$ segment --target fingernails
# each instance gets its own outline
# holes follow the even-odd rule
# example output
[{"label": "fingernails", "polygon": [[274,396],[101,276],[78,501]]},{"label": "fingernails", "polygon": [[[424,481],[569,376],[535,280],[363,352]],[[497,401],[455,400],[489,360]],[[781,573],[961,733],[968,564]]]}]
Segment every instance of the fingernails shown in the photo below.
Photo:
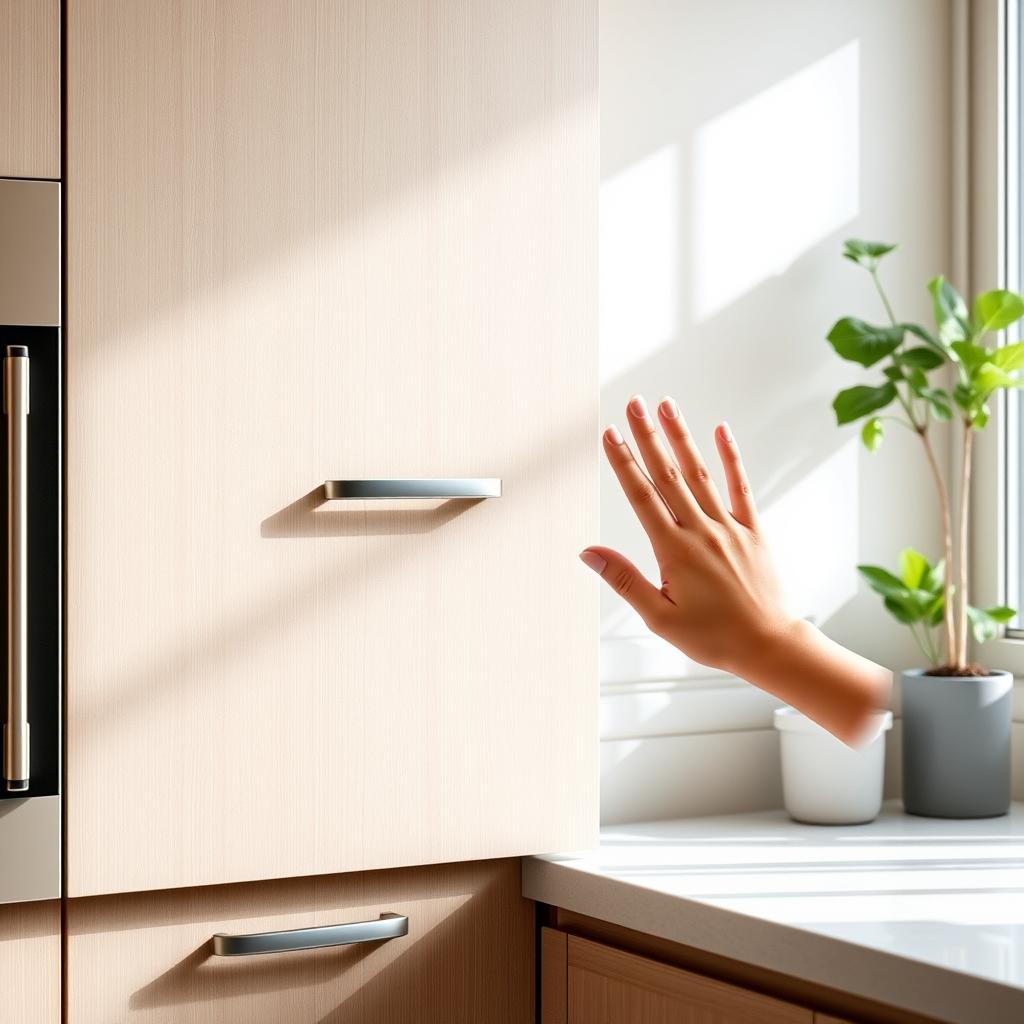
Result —
[{"label": "fingernails", "polygon": [[642,396],[636,395],[629,401],[628,406],[629,412],[635,417],[639,419],[646,419],[648,415],[646,404]]},{"label": "fingernails", "polygon": [[623,438],[618,428],[613,424],[608,427],[605,431],[605,438],[610,444],[617,445],[621,445],[623,442]]},{"label": "fingernails", "polygon": [[607,561],[596,552],[589,550],[583,550],[579,556],[582,562],[599,575],[603,572],[607,565]]},{"label": "fingernails", "polygon": [[720,426],[721,437],[728,443],[732,443],[734,439],[729,425],[727,422],[723,421]]},{"label": "fingernails", "polygon": [[669,397],[665,397],[661,402],[659,406],[659,410],[664,417],[668,419],[676,419],[679,415],[679,411],[678,407],[673,399]]}]

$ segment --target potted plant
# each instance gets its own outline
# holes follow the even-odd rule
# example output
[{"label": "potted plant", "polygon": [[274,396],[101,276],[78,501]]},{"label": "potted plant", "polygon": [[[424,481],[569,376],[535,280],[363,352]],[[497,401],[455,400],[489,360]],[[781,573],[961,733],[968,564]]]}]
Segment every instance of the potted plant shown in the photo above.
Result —
[{"label": "potted plant", "polygon": [[[842,390],[832,403],[839,426],[861,421],[861,438],[868,451],[878,451],[890,422],[917,436],[933,482],[945,549],[935,565],[913,548],[902,552],[897,573],[875,566],[857,567],[871,588],[881,596],[888,612],[910,628],[928,665],[902,673],[904,808],[910,813],[941,817],[985,817],[1007,813],[1010,799],[1011,674],[987,669],[969,660],[968,633],[979,643],[992,639],[1016,611],[1004,606],[980,609],[969,604],[969,517],[973,439],[988,424],[990,398],[1000,390],[1024,386],[1017,372],[1024,366],[1024,343],[990,348],[991,337],[1024,317],[1024,296],[1000,288],[979,294],[971,310],[950,283],[940,275],[928,283],[935,318],[935,330],[897,319],[879,278],[879,263],[896,245],[849,239],[842,255],[869,273],[888,321],[878,325],[850,316],[836,321],[826,338],[841,358],[881,371],[879,381]],[[959,437],[959,489],[955,523],[951,487],[932,447],[933,430],[954,430]]]}]

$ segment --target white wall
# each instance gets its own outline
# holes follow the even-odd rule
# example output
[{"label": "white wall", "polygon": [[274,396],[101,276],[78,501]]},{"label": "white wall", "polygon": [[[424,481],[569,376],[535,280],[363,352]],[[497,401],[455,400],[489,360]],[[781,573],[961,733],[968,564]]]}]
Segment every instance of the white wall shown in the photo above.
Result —
[{"label": "white wall", "polygon": [[[717,420],[728,419],[742,447],[794,611],[813,616],[832,637],[896,670],[921,662],[908,633],[892,622],[855,576],[857,562],[894,563],[899,550],[910,544],[936,556],[940,543],[930,480],[915,438],[894,428],[881,453],[863,453],[854,428],[836,429],[830,403],[837,390],[873,376],[839,360],[823,339],[832,322],[844,313],[884,319],[866,275],[839,257],[842,239],[857,236],[901,242],[883,272],[900,318],[929,319],[925,281],[950,267],[950,4],[936,0],[601,0],[602,181],[602,400],[604,421],[623,423],[625,402],[637,391],[652,401],[672,392],[712,459],[711,433]],[[647,636],[643,627],[607,589],[602,595],[603,799],[606,821],[628,818],[640,792],[647,814],[701,813],[777,804],[779,790],[769,704],[726,680],[700,684],[708,674]],[[602,482],[602,542],[621,549],[653,573],[648,544],[607,469]],[[692,679],[637,687],[637,680]]]},{"label": "white wall", "polygon": [[[674,393],[710,457],[713,424],[728,418],[742,446],[794,610],[813,616],[838,640],[896,669],[920,662],[912,642],[858,583],[853,566],[859,561],[891,563],[908,543],[934,555],[940,548],[930,480],[915,438],[896,435],[873,457],[859,450],[855,428],[836,429],[830,403],[837,389],[858,383],[857,366],[840,362],[823,338],[834,319],[846,313],[884,319],[866,275],[839,257],[842,239],[856,235],[902,242],[884,272],[900,317],[929,318],[925,281],[950,267],[949,4],[936,0],[603,0],[601,27],[602,178],[602,399],[605,421],[624,421],[623,406],[634,391],[653,399]],[[653,566],[641,531],[607,470],[602,489],[602,540]],[[642,631],[613,594],[603,594],[602,633],[609,638]],[[627,678],[628,665],[609,668],[605,678]]]}]

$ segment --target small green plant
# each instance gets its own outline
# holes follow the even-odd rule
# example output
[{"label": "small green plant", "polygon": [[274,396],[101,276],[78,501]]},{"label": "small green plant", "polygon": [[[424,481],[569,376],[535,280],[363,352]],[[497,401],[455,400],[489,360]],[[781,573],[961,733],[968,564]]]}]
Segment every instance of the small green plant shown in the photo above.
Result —
[{"label": "small green plant", "polygon": [[[973,437],[989,423],[991,397],[1000,390],[1024,387],[1019,372],[1024,366],[1024,342],[990,348],[988,338],[1024,318],[1024,296],[1001,288],[978,294],[971,311],[951,283],[939,275],[928,283],[935,320],[934,332],[919,324],[897,320],[879,277],[879,262],[897,247],[893,244],[852,239],[844,243],[843,256],[869,273],[889,322],[878,326],[855,317],[842,317],[826,336],[838,356],[866,367],[879,367],[882,377],[877,383],[844,389],[832,403],[838,425],[862,421],[861,440],[869,451],[877,451],[884,441],[887,423],[896,423],[919,437],[934,482],[944,544],[944,558],[934,565],[913,548],[902,552],[898,575],[876,566],[859,566],[860,571],[894,617],[909,626],[934,671],[946,674],[974,675],[978,669],[967,662],[968,625],[977,641],[989,641],[1016,612],[1004,606],[980,610],[968,604],[969,555],[968,539]],[[960,432],[959,512],[957,525],[956,580],[954,584],[954,528],[949,486],[934,451],[930,433],[937,425]],[[942,627],[942,641],[937,641],[934,630]]]}]

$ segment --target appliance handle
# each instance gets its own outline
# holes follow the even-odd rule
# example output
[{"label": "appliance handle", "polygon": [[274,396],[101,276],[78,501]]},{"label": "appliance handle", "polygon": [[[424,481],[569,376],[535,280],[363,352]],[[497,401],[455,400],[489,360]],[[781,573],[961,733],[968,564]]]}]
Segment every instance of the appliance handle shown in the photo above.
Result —
[{"label": "appliance handle", "polygon": [[315,949],[359,943],[384,941],[408,934],[408,916],[383,912],[378,919],[330,926],[237,935],[218,933],[213,936],[213,954],[219,956],[240,956]]},{"label": "appliance handle", "polygon": [[494,478],[413,478],[400,479],[327,480],[324,484],[324,492],[326,500],[405,499],[479,499],[500,497],[502,492],[502,480]]},{"label": "appliance handle", "polygon": [[4,729],[4,778],[8,792],[25,792],[29,789],[30,765],[28,708],[28,425],[29,403],[29,358],[27,346],[8,345],[4,362],[4,409],[7,419],[8,565],[8,664],[7,717]]}]

